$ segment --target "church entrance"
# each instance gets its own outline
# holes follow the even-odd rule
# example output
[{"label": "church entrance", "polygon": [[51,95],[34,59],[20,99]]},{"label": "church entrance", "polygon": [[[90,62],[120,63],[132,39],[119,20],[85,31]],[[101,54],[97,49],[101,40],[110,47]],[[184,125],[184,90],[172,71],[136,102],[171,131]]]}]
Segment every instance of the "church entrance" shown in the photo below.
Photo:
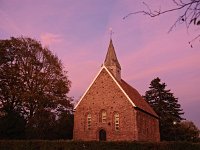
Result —
[{"label": "church entrance", "polygon": [[99,141],[106,141],[106,131],[103,129],[102,128],[99,132]]}]

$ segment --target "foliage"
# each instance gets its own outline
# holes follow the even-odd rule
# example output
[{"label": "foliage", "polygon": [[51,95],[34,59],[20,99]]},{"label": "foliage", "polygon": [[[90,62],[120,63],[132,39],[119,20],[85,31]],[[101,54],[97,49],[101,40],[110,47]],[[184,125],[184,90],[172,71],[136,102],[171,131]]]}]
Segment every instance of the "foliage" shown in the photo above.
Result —
[{"label": "foliage", "polygon": [[200,149],[200,143],[179,142],[162,142],[158,143],[144,142],[126,142],[128,141],[120,142],[106,142],[90,141],[86,142],[80,141],[66,141],[62,140],[56,141],[48,141],[36,140],[32,141],[30,140],[22,141],[24,140],[16,141],[12,141],[6,140],[8,141],[0,141],[0,149],[3,150],[54,150],[74,150],[78,149],[91,150],[97,149],[95,150],[113,150],[111,149],[118,150],[124,149],[129,150],[179,150],[195,150]]},{"label": "foliage", "polygon": [[175,126],[174,128],[174,123],[178,123],[183,119],[181,116],[183,113],[180,104],[178,104],[178,99],[174,97],[173,93],[170,92],[170,90],[166,90],[166,84],[164,83],[160,83],[161,81],[158,77],[154,79],[153,79],[150,84],[150,90],[146,91],[144,98],[146,99],[146,100],[152,107],[158,115],[159,116],[160,124],[160,130],[161,140],[165,140],[169,141],[170,140],[174,140],[173,137],[174,134],[173,133]]},{"label": "foliage", "polygon": [[24,118],[15,112],[11,112],[7,114],[6,115],[1,117],[0,120],[0,139],[21,139],[25,138],[25,128],[26,122]]},{"label": "foliage", "polygon": [[65,72],[61,62],[49,49],[43,48],[41,44],[37,41],[30,38],[26,38],[22,37],[18,38],[11,37],[11,39],[5,40],[0,40],[0,113],[7,115],[12,113],[10,112],[15,112],[26,120],[26,125],[27,137],[32,138],[39,138],[43,139],[50,135],[48,134],[52,129],[55,126],[56,118],[60,113],[64,111],[69,114],[72,113],[73,106],[72,102],[72,98],[68,97],[67,94],[69,91],[71,83],[68,79],[66,70]]},{"label": "foliage", "polygon": [[[177,24],[183,24],[183,22],[188,30],[191,25],[198,27],[199,29],[200,21],[200,0],[171,0],[175,6],[171,8],[165,10],[161,10],[161,8],[160,8],[157,10],[152,10],[149,5],[144,2],[142,3],[146,6],[147,10],[143,10],[135,12],[130,13],[123,18],[124,19],[131,15],[136,14],[140,14],[147,15],[151,17],[157,17],[164,14],[173,12],[177,11],[177,14],[179,14],[176,20],[169,30],[169,32],[172,31],[173,28],[177,26]],[[198,32],[198,35],[193,38],[189,43],[191,46],[192,48],[192,41],[193,43],[196,39],[200,38],[200,34]]]},{"label": "foliage", "polygon": [[26,138],[31,139],[53,139],[54,137],[53,131],[54,131],[55,126],[56,122],[54,113],[44,110],[40,110],[42,111],[37,111],[33,118],[34,119],[31,119],[27,126],[26,131]]},{"label": "foliage", "polygon": [[74,116],[73,114],[69,114],[65,112],[62,112],[59,116],[58,120],[56,121],[55,134],[55,136],[56,134],[55,139],[72,139],[73,137],[73,132],[74,120]]},{"label": "foliage", "polygon": [[175,135],[174,135],[176,139],[176,140],[183,141],[199,142],[198,141],[200,142],[199,136],[200,134],[200,130],[196,127],[194,123],[190,121],[183,121],[178,124],[176,124],[175,129],[175,133],[174,131]]},{"label": "foliage", "polygon": [[[40,112],[43,114],[41,119],[41,115],[38,115],[36,119],[33,124],[35,125],[26,128],[26,134],[27,132],[26,138],[29,139],[43,139],[47,140],[47,139],[51,140],[62,139],[72,139],[73,137],[73,124],[74,126],[73,114],[71,114],[67,112],[63,112],[59,115],[57,119],[55,119],[55,116],[52,116],[48,114],[50,112]],[[54,118],[51,118],[52,117]]]}]

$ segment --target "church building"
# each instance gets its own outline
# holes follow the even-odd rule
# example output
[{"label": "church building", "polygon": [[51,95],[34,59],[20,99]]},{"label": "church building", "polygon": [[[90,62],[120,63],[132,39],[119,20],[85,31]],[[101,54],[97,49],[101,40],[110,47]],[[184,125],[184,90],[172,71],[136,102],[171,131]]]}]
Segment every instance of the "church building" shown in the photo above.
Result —
[{"label": "church building", "polygon": [[96,76],[93,81],[90,85],[77,104],[74,109],[74,140],[91,141],[93,140],[98,141],[152,141],[156,142],[160,141],[159,124],[158,116],[150,106],[136,90],[121,78],[121,67],[116,55],[112,40],[111,38],[109,45],[106,57],[104,62]]}]

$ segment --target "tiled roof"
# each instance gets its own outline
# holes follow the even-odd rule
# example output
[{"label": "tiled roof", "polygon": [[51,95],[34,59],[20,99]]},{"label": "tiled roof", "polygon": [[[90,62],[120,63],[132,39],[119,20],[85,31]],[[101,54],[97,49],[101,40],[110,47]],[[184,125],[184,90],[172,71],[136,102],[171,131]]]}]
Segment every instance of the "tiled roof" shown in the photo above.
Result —
[{"label": "tiled roof", "polygon": [[118,81],[111,71],[110,69],[106,68],[107,70],[112,76],[115,80],[120,86],[125,93],[127,94],[130,99],[135,105],[137,107],[140,109],[141,109],[146,112],[156,117],[158,117],[158,116],[152,108],[139,93],[137,90],[127,83],[122,79],[120,80],[122,81]]},{"label": "tiled roof", "polygon": [[139,92],[123,80],[120,81],[122,82],[118,82],[122,88],[126,93],[132,101],[136,106],[137,107],[150,114],[156,117],[158,117],[158,116],[155,112],[151,107],[139,93]]}]

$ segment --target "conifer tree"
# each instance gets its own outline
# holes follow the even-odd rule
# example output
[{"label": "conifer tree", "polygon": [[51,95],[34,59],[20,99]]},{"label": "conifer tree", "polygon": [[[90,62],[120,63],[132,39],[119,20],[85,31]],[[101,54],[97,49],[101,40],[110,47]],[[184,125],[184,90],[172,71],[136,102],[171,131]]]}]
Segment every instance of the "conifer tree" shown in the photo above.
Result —
[{"label": "conifer tree", "polygon": [[144,96],[146,100],[152,107],[155,111],[159,117],[160,125],[160,130],[161,140],[168,140],[168,141],[172,140],[176,140],[175,137],[175,127],[178,122],[179,124],[181,120],[183,120],[184,119],[180,116],[184,114],[180,104],[178,102],[178,98],[175,98],[173,93],[166,89],[166,85],[165,83],[161,83],[161,81],[158,77],[154,79],[153,79],[150,84],[150,90],[146,91],[145,96]]}]

